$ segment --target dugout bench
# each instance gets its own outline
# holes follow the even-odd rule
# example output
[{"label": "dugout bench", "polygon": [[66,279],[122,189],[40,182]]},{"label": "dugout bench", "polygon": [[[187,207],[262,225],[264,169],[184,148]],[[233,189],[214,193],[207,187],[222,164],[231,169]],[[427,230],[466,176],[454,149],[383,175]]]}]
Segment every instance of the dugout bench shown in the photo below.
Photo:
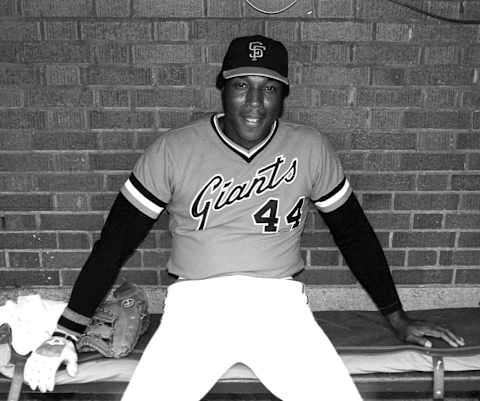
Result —
[{"label": "dugout bench", "polygon": [[[396,339],[381,315],[375,311],[325,311],[315,312],[315,318],[332,341],[345,363],[363,398],[386,398],[397,399],[401,396],[407,396],[411,399],[428,397],[435,400],[443,400],[446,395],[466,397],[480,400],[480,308],[448,308],[427,310],[409,311],[411,318],[425,319],[450,327],[455,333],[465,338],[467,346],[453,349],[441,341],[433,339],[433,347],[429,349],[403,343]],[[130,356],[120,359],[104,358],[95,353],[80,354],[80,367],[77,376],[72,379],[64,372],[58,372],[55,392],[44,396],[24,385],[21,393],[32,397],[34,392],[42,399],[57,398],[63,394],[72,399],[79,395],[106,396],[119,399],[146,344],[160,322],[160,315],[151,315],[152,320],[148,331],[140,340],[135,350]],[[238,401],[240,395],[269,394],[268,390],[263,386],[249,369],[242,365],[235,365],[217,382],[208,395],[234,395]],[[10,377],[0,375],[0,399],[7,399],[11,383]],[[19,357],[16,369],[20,370],[24,361]]]}]

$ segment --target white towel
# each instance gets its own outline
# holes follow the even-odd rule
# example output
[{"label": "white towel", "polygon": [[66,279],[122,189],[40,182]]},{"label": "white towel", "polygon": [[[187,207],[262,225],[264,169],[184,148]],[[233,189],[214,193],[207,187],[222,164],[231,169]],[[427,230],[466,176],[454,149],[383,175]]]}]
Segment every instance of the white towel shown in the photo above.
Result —
[{"label": "white towel", "polygon": [[53,333],[56,328],[57,322],[66,305],[66,302],[43,299],[37,294],[18,297],[16,302],[9,300],[2,306],[0,306],[0,325],[4,323],[8,323],[12,330],[12,345],[16,352],[21,355],[25,355],[34,350]]}]

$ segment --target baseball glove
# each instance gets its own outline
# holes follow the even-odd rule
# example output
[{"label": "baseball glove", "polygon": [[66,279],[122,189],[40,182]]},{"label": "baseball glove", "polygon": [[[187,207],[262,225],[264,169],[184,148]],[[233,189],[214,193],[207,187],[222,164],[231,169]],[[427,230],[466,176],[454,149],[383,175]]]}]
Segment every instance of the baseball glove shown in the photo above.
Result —
[{"label": "baseball glove", "polygon": [[150,322],[148,311],[148,305],[146,296],[143,290],[130,283],[124,283],[115,290],[113,294],[113,301],[106,302],[98,307],[92,319],[91,323],[87,328],[85,332],[79,339],[77,343],[77,352],[84,352],[97,351],[106,357],[117,358],[126,356],[132,352],[139,338],[147,329]]}]

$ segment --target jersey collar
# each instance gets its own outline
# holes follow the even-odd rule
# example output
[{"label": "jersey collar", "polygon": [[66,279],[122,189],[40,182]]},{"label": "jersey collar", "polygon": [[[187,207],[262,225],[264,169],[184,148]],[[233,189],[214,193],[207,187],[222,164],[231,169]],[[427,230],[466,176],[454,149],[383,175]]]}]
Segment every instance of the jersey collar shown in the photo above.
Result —
[{"label": "jersey collar", "polygon": [[224,134],[220,127],[219,120],[225,114],[220,113],[212,116],[211,122],[214,129],[218,136],[225,145],[249,163],[270,143],[274,136],[277,130],[278,124],[278,120],[274,121],[270,131],[266,138],[252,148],[250,149],[246,149],[241,146],[237,144],[229,138]]}]

